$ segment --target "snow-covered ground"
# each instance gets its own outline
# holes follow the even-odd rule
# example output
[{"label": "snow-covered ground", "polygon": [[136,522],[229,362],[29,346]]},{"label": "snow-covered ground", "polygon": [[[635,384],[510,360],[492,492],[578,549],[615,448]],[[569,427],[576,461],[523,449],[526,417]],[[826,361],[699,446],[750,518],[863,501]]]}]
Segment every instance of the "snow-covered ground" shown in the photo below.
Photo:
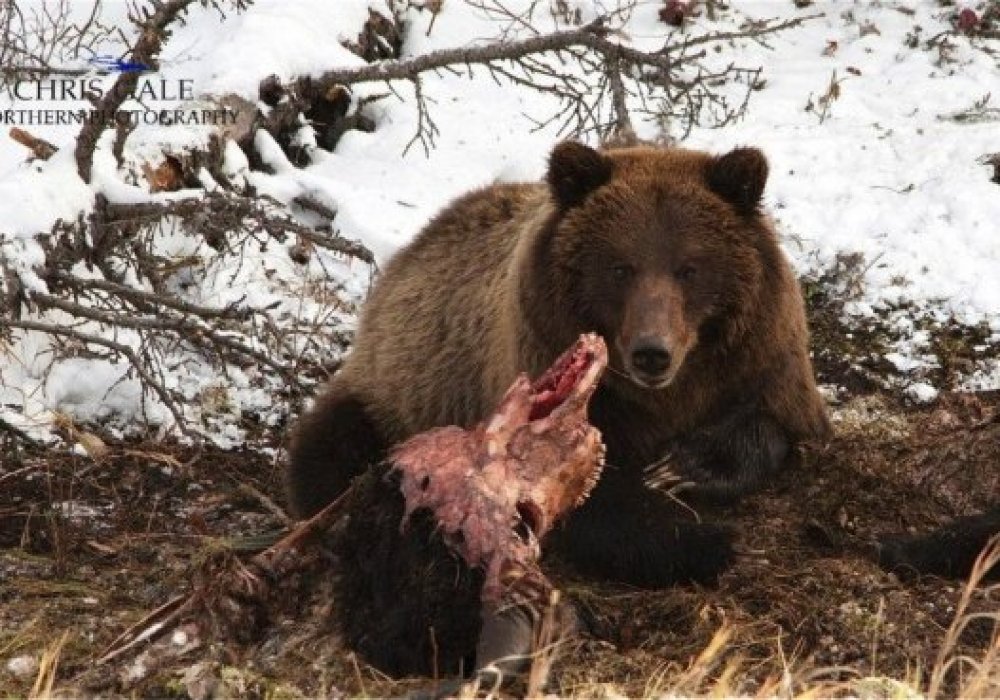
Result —
[{"label": "snow-covered ground", "polygon": [[[893,319],[904,335],[889,360],[904,372],[921,368],[925,339],[908,318],[917,311],[987,325],[1000,341],[1000,189],[981,157],[1000,150],[1000,122],[953,118],[994,93],[987,107],[1000,106],[1000,43],[954,35],[945,56],[924,42],[951,27],[956,8],[925,0],[897,2],[814,2],[801,9],[788,0],[733,3],[712,22],[702,12],[685,24],[685,33],[733,30],[749,19],[821,15],[766,40],[766,46],[745,40],[726,48],[717,60],[763,69],[764,88],[754,93],[745,119],[721,129],[695,128],[683,145],[717,151],[752,143],[768,153],[772,168],[767,200],[797,271],[818,276],[845,254],[863,254],[859,293],[847,311],[862,317],[903,301],[911,304]],[[433,149],[406,148],[418,128],[410,84],[393,84],[396,94],[372,104],[375,132],[348,131],[333,153],[318,151],[312,165],[295,169],[277,152],[270,163],[276,174],[251,173],[235,148],[228,163],[259,190],[285,203],[304,193],[335,206],[340,234],[366,243],[381,261],[407,242],[433,213],[459,193],[490,182],[540,178],[548,150],[561,137],[555,125],[534,129],[556,107],[552,97],[495,81],[481,69],[474,75],[427,75],[423,87],[439,132]],[[383,0],[258,0],[245,13],[219,21],[218,13],[196,6],[163,50],[161,78],[189,80],[198,98],[234,93],[255,102],[259,81],[272,73],[284,80],[363,62],[339,43],[355,39],[371,7],[385,10]],[[25,164],[25,149],[7,138],[0,141],[0,256],[16,265],[28,290],[43,285],[31,271],[43,258],[34,236],[91,208],[98,192],[117,202],[180,195],[149,195],[134,175],[138,165],[164,151],[205,144],[209,127],[139,127],[126,145],[126,168],[119,171],[110,152],[110,132],[99,148],[92,186],[78,179],[71,153],[77,127],[32,125],[24,128],[62,148],[49,162]],[[161,423],[168,417],[152,396],[143,397],[124,366],[82,357],[50,365],[43,336],[19,332],[0,358],[0,417],[44,432],[54,410],[85,420],[113,416],[125,426],[142,418]],[[287,313],[316,313],[296,300],[294,290],[319,273],[316,263],[300,268],[288,262],[285,250],[260,251],[245,272],[233,276],[238,260],[192,289],[193,302],[221,304],[245,296],[255,304],[279,303]],[[406,11],[405,55],[486,42],[508,27],[462,0],[444,0],[439,16],[414,8]],[[206,427],[213,437],[237,442],[239,409],[265,407],[269,398],[250,377],[226,378],[234,410]],[[639,48],[657,48],[672,29],[656,18],[662,3],[642,0],[628,18],[621,37]],[[548,8],[561,3],[587,21],[611,5],[607,0],[505,0],[508,9],[535,5],[534,28],[543,31],[564,27]],[[170,381],[194,401],[223,380],[211,367],[187,364]],[[327,259],[355,301],[363,296],[368,271]],[[968,381],[978,388],[1000,388],[1000,369],[985,367]],[[105,20],[124,24],[124,3],[106,0]],[[185,254],[185,243],[164,233],[163,250]],[[656,124],[636,122],[640,137],[661,138]],[[359,85],[354,98],[386,91],[384,84]],[[935,387],[915,385],[914,398],[932,399]],[[9,96],[2,96],[0,111],[25,106]],[[834,79],[840,95],[820,107]],[[334,321],[349,329],[353,317],[347,313]],[[967,5],[981,13],[985,2]]]}]

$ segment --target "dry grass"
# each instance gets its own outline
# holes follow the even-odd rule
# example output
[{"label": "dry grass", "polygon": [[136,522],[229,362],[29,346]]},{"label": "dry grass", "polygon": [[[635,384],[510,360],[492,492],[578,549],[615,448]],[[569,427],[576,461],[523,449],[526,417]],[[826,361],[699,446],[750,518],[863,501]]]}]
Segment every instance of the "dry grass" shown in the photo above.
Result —
[{"label": "dry grass", "polygon": [[69,630],[62,632],[59,638],[50,644],[43,652],[40,657],[38,670],[34,684],[29,694],[30,699],[45,699],[53,697],[53,690],[58,670],[59,660],[64,646],[69,636]]},{"label": "dry grass", "polygon": [[[881,675],[877,667],[864,677],[855,670],[838,667],[816,667],[807,659],[788,658],[779,640],[774,643],[772,659],[783,671],[760,682],[747,682],[753,675],[747,661],[734,646],[737,629],[725,623],[719,627],[707,645],[684,667],[669,663],[649,672],[642,697],[647,698],[814,698],[841,697],[911,699],[958,697],[973,700],[985,700],[1000,697],[1000,612],[970,612],[972,600],[979,598],[993,599],[1000,593],[1000,584],[984,585],[985,576],[992,567],[1000,565],[1000,539],[998,535],[981,555],[957,602],[954,619],[944,634],[936,662],[927,675],[916,666],[903,678]],[[544,697],[554,663],[573,648],[552,631],[559,629],[553,618],[557,605],[552,604],[544,614],[526,683],[525,697]],[[41,652],[36,676],[28,698],[56,697],[59,662],[70,633],[65,630]],[[963,632],[977,620],[993,625],[992,640],[979,659],[957,651]],[[614,683],[584,683],[572,687],[569,697],[625,698],[625,694]],[[467,684],[456,693],[459,698],[501,697],[497,689]],[[355,673],[361,678],[361,669],[355,659]]]},{"label": "dry grass", "polygon": [[553,665],[558,656],[563,651],[563,626],[560,621],[561,613],[561,595],[558,590],[554,590],[546,608],[543,612],[534,643],[534,652],[527,680],[527,697],[534,697],[542,695],[549,681]]},{"label": "dry grass", "polygon": [[[978,594],[987,595],[1000,593],[1000,584],[985,588],[984,592],[979,591],[987,573],[1000,564],[1000,535],[993,538],[977,559],[969,580],[964,588],[956,610],[956,616],[946,634],[936,663],[931,673],[926,693],[931,698],[941,697],[946,678],[952,672],[960,675],[961,697],[977,699],[995,698],[1000,697],[1000,610],[990,613],[969,613],[968,609],[973,596]],[[954,651],[963,632],[974,620],[987,620],[993,623],[992,639],[982,659],[974,659]]]},{"label": "dry grass", "polygon": [[[787,660],[779,642],[775,644],[774,653],[784,671],[779,675],[768,677],[755,688],[748,688],[745,679],[750,676],[745,661],[731,647],[735,629],[725,625],[719,628],[709,643],[686,667],[679,670],[668,665],[654,671],[647,680],[644,698],[789,698],[802,699],[838,697],[881,698],[902,700],[959,697],[965,700],[995,700],[1000,697],[1000,603],[997,612],[969,612],[970,604],[975,597],[1000,598],[1000,584],[988,585],[984,583],[987,573],[1000,564],[1000,534],[991,540],[978,559],[972,573],[963,588],[953,621],[943,637],[937,659],[929,675],[925,676],[916,665],[903,679],[880,674],[876,667],[869,676],[861,676],[853,669],[834,667],[815,667],[807,660]],[[993,624],[992,640],[979,659],[956,651],[963,632],[976,620]],[[573,698],[626,698],[613,684],[590,683],[575,686]],[[541,695],[529,693],[528,698]]]}]

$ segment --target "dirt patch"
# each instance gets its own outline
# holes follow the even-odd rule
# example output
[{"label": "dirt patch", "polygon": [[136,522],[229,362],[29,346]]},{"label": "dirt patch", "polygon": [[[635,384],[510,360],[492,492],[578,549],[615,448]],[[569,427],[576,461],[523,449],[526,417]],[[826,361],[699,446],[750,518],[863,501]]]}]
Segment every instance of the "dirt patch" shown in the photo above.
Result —
[{"label": "dirt patch", "polygon": [[[962,591],[959,583],[934,579],[902,581],[871,562],[872,543],[879,534],[928,528],[985,507],[1000,491],[1000,392],[944,393],[932,404],[913,406],[897,391],[856,379],[851,362],[837,365],[832,352],[818,362],[823,380],[842,387],[832,412],[838,435],[823,452],[808,452],[769,490],[718,516],[740,531],[741,558],[715,589],[679,588],[649,593],[576,578],[553,563],[553,578],[578,604],[591,632],[559,656],[553,677],[559,693],[595,695],[608,684],[629,697],[676,689],[695,692],[722,681],[730,691],[755,692],[791,668],[832,681],[871,677],[909,679],[933,667]],[[0,478],[0,695],[26,695],[36,680],[38,657],[67,631],[54,686],[70,692],[206,697],[223,691],[242,696],[393,695],[429,685],[426,679],[393,682],[344,649],[328,622],[334,601],[324,579],[303,582],[301,597],[290,599],[250,644],[195,642],[182,627],[154,646],[97,667],[92,664],[121,632],[163,603],[189,590],[193,568],[214,553],[254,546],[251,537],[283,528],[279,460],[261,452],[190,451],[173,445],[117,444],[102,461],[62,451],[6,450]],[[991,620],[970,624],[954,652],[981,659],[995,633]],[[997,593],[984,589],[973,595],[972,611],[996,612]],[[726,641],[691,682],[700,654],[719,641],[720,628]],[[819,325],[818,338],[835,330]],[[871,682],[887,693],[884,680]]]}]

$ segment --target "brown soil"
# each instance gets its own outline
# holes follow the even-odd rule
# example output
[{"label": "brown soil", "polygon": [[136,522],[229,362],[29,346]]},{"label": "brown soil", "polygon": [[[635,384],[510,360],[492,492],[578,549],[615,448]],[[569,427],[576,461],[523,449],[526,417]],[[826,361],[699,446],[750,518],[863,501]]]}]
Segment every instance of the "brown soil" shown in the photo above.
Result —
[{"label": "brown soil", "polygon": [[[653,593],[608,586],[555,573],[554,579],[579,603],[595,632],[560,655],[552,677],[558,692],[594,695],[604,683],[631,697],[670,689],[723,626],[731,636],[706,675],[717,679],[727,663],[739,662],[738,674],[724,681],[730,691],[752,692],[791,667],[802,675],[809,667],[829,680],[871,676],[910,679],[933,666],[961,594],[961,583],[932,579],[901,581],[869,561],[870,543],[882,533],[924,529],[984,507],[1000,493],[1000,422],[988,420],[1000,412],[1000,393],[945,394],[929,407],[909,407],[895,394],[854,380],[849,364],[818,360],[822,380],[848,387],[833,410],[838,435],[827,449],[808,452],[769,492],[751,498],[723,516],[740,531],[741,559],[715,589],[677,588]],[[387,679],[345,650],[325,621],[333,601],[321,581],[299,600],[290,600],[253,643],[190,642],[183,630],[100,667],[93,663],[119,634],[162,603],[189,590],[195,564],[246,537],[281,529],[279,461],[258,452],[191,451],[171,445],[119,444],[102,461],[61,451],[15,450],[11,444],[0,455],[0,696],[27,694],[38,672],[8,666],[12,659],[36,658],[66,631],[54,687],[72,692],[205,697],[222,691],[241,696],[394,695],[429,684],[426,679],[398,682]],[[980,659],[990,642],[994,622],[983,620],[969,626],[955,651]],[[972,598],[973,611],[996,612],[998,593],[983,589]]]}]

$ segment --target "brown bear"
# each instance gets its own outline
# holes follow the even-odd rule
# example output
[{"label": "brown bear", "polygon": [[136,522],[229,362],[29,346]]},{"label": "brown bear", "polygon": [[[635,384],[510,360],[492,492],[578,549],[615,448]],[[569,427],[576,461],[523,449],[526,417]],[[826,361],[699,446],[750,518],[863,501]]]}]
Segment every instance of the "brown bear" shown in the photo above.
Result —
[{"label": "brown bear", "polygon": [[389,262],[366,304],[352,352],[327,389],[300,421],[291,441],[288,486],[293,512],[304,517],[322,508],[397,441],[436,425],[472,425],[490,412],[519,371],[537,375],[583,332],[597,331],[609,345],[610,363],[590,406],[590,419],[604,434],[608,465],[592,496],[554,536],[554,548],[581,572],[648,587],[714,579],[731,559],[730,533],[720,526],[686,521],[673,501],[647,485],[644,470],[668,457],[673,470],[692,483],[691,495],[730,500],[759,486],[782,465],[795,442],[827,436],[829,424],[813,378],[801,292],[760,203],[769,171],[764,155],[756,148],[738,148],[720,156],[692,150],[644,146],[601,151],[568,141],[553,150],[544,184],[498,184],[469,193],[451,204]]}]

